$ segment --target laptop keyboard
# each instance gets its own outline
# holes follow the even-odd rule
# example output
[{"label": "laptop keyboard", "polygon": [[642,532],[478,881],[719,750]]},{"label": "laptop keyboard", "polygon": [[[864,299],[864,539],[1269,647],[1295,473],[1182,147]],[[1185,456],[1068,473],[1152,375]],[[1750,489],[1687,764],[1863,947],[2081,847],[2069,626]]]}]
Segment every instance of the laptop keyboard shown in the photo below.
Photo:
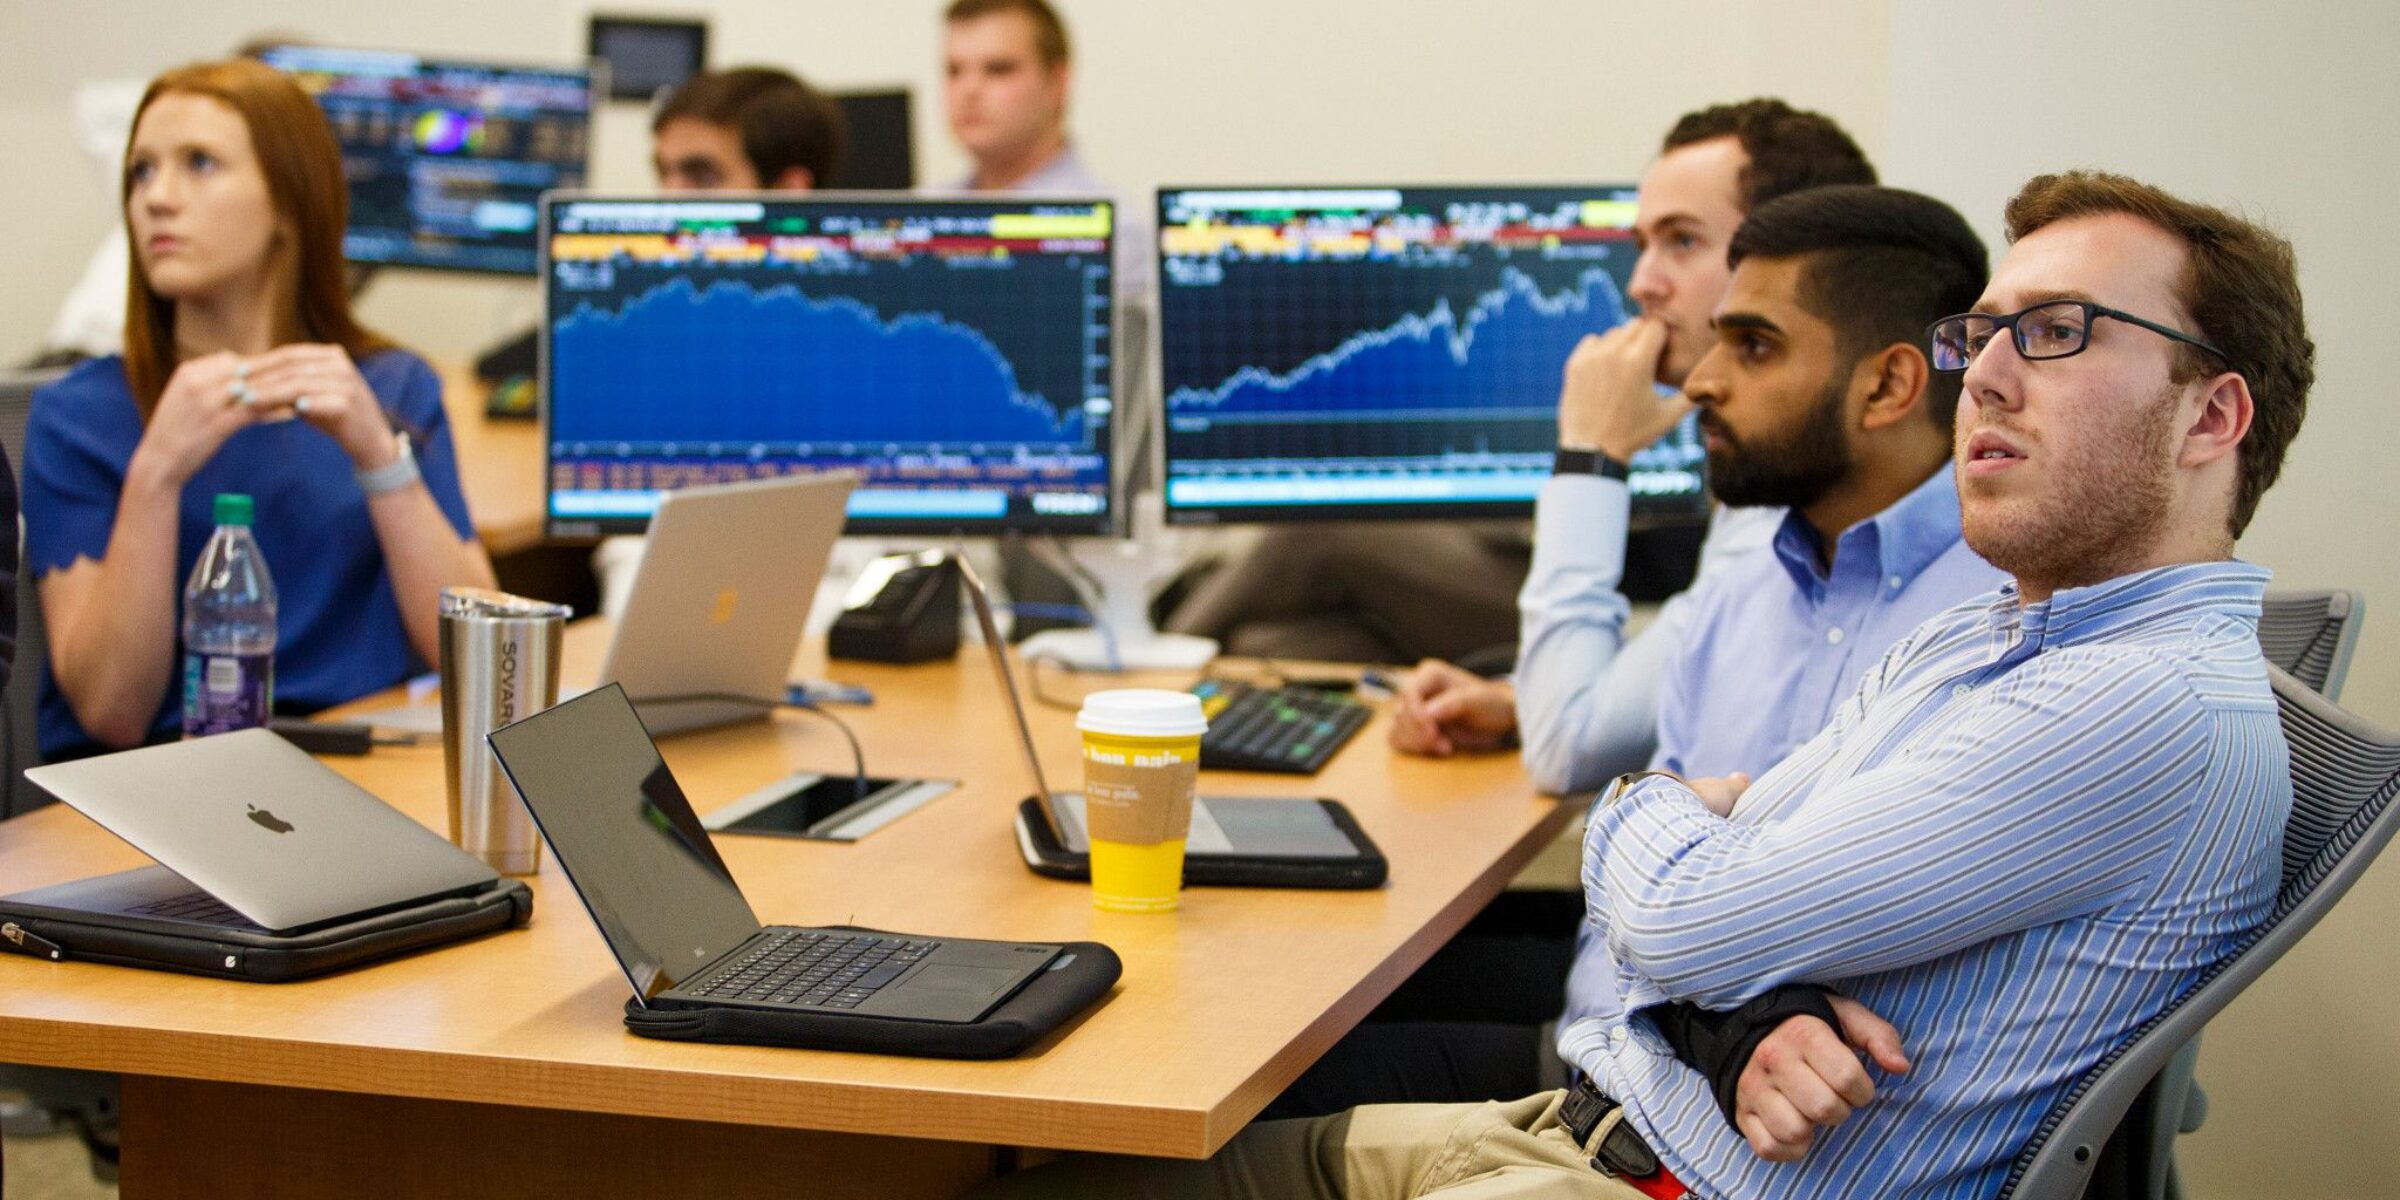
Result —
[{"label": "laptop keyboard", "polygon": [[132,907],[126,911],[133,914],[153,916],[204,924],[264,932],[264,928],[224,904],[212,895],[201,891],[192,892]]},{"label": "laptop keyboard", "polygon": [[845,934],[805,929],[777,929],[740,956],[730,968],[688,990],[693,996],[724,1000],[798,1004],[839,1009],[853,1009],[941,946],[939,941]]}]

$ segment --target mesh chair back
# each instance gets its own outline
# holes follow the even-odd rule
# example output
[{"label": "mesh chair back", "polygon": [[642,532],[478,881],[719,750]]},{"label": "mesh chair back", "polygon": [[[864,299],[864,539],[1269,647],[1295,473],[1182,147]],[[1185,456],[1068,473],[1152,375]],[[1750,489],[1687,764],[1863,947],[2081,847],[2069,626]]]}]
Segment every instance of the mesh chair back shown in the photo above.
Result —
[{"label": "mesh chair back", "polygon": [[[22,778],[23,769],[39,764],[36,733],[38,695],[46,665],[46,639],[31,578],[25,567],[20,537],[16,583],[16,649],[14,665],[4,694],[0,694],[0,818],[12,815],[39,801],[41,793]],[[0,443],[20,479],[23,475],[25,437],[33,393],[64,374],[63,370],[0,372]],[[19,530],[0,531],[0,536],[19,537]]]},{"label": "mesh chair back", "polygon": [[2339,699],[2363,617],[2363,594],[2350,590],[2276,590],[2268,591],[2263,600],[2258,637],[2267,660],[2330,699]]},{"label": "mesh chair back", "polygon": [[2074,1200],[2083,1195],[2101,1148],[2153,1076],[2218,1012],[2277,960],[2344,894],[2400,827],[2400,807],[2390,803],[2400,787],[2400,734],[2383,730],[2338,707],[2301,681],[2271,666],[2269,670],[2292,760],[2294,807],[2285,831],[2282,884],[2268,920],[2234,952],[2081,1078],[2044,1118],[2014,1163],[2000,1194],[2003,1200]]}]

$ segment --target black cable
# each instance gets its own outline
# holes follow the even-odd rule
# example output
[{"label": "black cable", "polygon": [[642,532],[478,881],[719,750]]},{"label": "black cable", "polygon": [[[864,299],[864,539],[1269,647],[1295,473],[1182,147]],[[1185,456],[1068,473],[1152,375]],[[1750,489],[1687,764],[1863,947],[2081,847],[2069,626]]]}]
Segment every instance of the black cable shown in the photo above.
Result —
[{"label": "black cable", "polygon": [[1042,666],[1046,665],[1070,674],[1086,673],[1067,661],[1046,655],[1026,656],[1028,690],[1036,702],[1050,708],[1072,712],[1080,712],[1082,702],[1080,698],[1070,699],[1050,693],[1044,686]]},{"label": "black cable", "polygon": [[1099,578],[1083,564],[1076,560],[1067,545],[1062,535],[1053,533],[1048,535],[1048,540],[1060,561],[1072,575],[1081,581],[1088,590],[1083,597],[1094,612],[1094,620],[1096,625],[1098,607],[1107,593]]},{"label": "black cable", "polygon": [[786,699],[780,700],[727,692],[696,692],[637,698],[631,702],[636,706],[705,702],[725,703],[753,707],[763,710],[790,709],[810,713],[833,724],[848,742],[854,761],[854,802],[866,799],[869,791],[862,747],[851,728],[837,716],[814,704]]}]

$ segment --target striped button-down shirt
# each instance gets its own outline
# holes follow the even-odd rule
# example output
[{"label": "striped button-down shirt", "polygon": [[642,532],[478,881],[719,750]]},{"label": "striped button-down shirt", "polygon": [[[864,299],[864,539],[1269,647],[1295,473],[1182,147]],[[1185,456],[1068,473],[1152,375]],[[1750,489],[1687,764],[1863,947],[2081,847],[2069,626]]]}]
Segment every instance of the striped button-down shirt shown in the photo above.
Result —
[{"label": "striped button-down shirt", "polygon": [[[2004,583],[2008,577],[1979,558],[1963,540],[1960,504],[1952,470],[1945,466],[1877,515],[1841,533],[1828,571],[1819,567],[1819,535],[1800,513],[1786,514],[1772,540],[1772,553],[1747,560],[1695,592],[1686,637],[1670,664],[1657,708],[1657,747],[1650,766],[1682,776],[1764,775],[1827,725],[1888,651],[1928,619]],[[1597,931],[1582,929],[1567,988],[1567,1021],[1589,1014],[1613,991],[1613,967],[1596,951]]]},{"label": "striped button-down shirt", "polygon": [[[1592,814],[1583,855],[1588,906],[1615,984],[1596,1012],[1563,1030],[1559,1050],[1613,1095],[1680,1178],[1715,1199],[1990,1196],[2041,1116],[2075,1079],[2266,917],[2277,885],[2282,826],[2290,806],[2288,757],[2254,632],[2267,571],[2225,561],[2158,568],[2022,605],[2012,586],[1939,615],[1894,646],[1826,729],[1753,785],[1728,821],[1711,815],[1685,787],[1654,776]],[[1878,1079],[1877,1098],[1791,1165],[1760,1160],[1726,1123],[1701,1075],[1675,1060],[1639,1010],[1672,999],[1727,1009],[1792,980],[1824,984],[1857,999],[1901,1029],[1914,1071]]]}]

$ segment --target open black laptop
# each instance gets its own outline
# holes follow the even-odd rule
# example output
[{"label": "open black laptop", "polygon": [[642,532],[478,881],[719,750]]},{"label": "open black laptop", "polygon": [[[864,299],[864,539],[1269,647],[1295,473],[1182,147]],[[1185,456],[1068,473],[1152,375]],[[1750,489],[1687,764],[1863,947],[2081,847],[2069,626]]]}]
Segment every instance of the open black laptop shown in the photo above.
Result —
[{"label": "open black laptop", "polygon": [[646,1007],[667,1009],[723,1006],[949,1023],[974,1023],[1060,957],[1060,946],[760,925],[620,687],[611,684],[497,731],[487,739]]},{"label": "open black laptop", "polygon": [[[1388,878],[1388,861],[1343,804],[1322,798],[1200,796],[1194,799],[1183,881],[1194,886],[1277,887],[1354,890],[1378,887]],[[1016,814],[1016,834],[1021,857],[1034,873],[1061,879],[1088,880],[1090,869],[1082,793],[1051,790],[1041,764],[1003,639],[999,635],[986,588],[964,557],[959,559],[962,580],[991,656],[1005,707],[1010,711],[1031,790]]]}]

